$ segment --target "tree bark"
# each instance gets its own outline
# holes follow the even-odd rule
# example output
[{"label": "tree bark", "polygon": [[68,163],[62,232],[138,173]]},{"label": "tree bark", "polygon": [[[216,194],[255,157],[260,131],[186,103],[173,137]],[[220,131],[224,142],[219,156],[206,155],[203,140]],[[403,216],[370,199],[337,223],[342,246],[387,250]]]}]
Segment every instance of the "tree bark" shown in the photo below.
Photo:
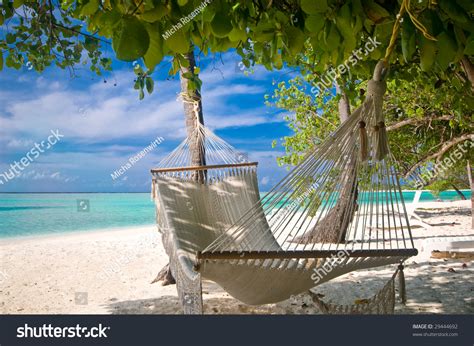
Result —
[{"label": "tree bark", "polygon": [[464,134],[464,135],[452,139],[446,142],[444,142],[440,150],[435,153],[426,156],[422,158],[416,163],[404,174],[404,178],[409,178],[417,168],[421,166],[426,162],[430,160],[437,159],[441,157],[449,150],[454,146],[458,144],[467,140],[474,140],[474,134]]},{"label": "tree bark", "polygon": [[467,56],[464,56],[461,60],[461,65],[463,68],[471,84],[471,87],[474,91],[474,65],[472,64]]},{"label": "tree bark", "polygon": [[341,89],[337,83],[336,84],[336,88],[337,92],[341,95],[341,97],[338,103],[338,107],[339,117],[342,124],[344,122],[349,118],[350,114],[350,104],[349,99],[346,93]]},{"label": "tree bark", "polygon": [[471,228],[474,229],[474,178],[473,171],[471,166],[470,161],[467,161],[467,172],[470,186],[471,192],[471,215],[472,219]]},{"label": "tree bark", "polygon": [[[189,140],[189,148],[191,156],[191,162],[188,163],[192,166],[202,166],[206,164],[205,151],[202,141],[203,139],[197,130],[199,124],[204,125],[201,94],[200,88],[195,89],[190,87],[190,83],[191,79],[184,76],[190,73],[192,76],[196,76],[194,72],[196,66],[193,46],[191,46],[189,52],[183,55],[184,59],[188,62],[188,67],[180,66],[180,78],[181,92],[183,100],[185,121],[187,133]],[[177,283],[168,264],[161,269],[152,283],[162,281],[163,286]],[[193,176],[195,180],[202,183],[205,179],[206,171],[196,171]]]},{"label": "tree bark", "polygon": [[464,194],[453,184],[451,184],[453,188],[462,200],[466,200],[466,198]]},{"label": "tree bark", "polygon": [[[202,106],[201,93],[199,89],[190,89],[190,79],[183,76],[189,73],[195,77],[194,70],[196,66],[194,52],[192,49],[189,53],[183,55],[189,66],[187,67],[182,66],[180,69],[180,76],[181,92],[183,96],[184,106],[184,112],[187,134],[187,135],[190,140],[190,148],[191,159],[190,166],[201,166],[206,164],[204,147],[203,147],[202,139],[196,130],[198,124],[204,125]],[[196,179],[198,179],[200,175],[196,175]],[[203,173],[203,170],[198,172]]]}]

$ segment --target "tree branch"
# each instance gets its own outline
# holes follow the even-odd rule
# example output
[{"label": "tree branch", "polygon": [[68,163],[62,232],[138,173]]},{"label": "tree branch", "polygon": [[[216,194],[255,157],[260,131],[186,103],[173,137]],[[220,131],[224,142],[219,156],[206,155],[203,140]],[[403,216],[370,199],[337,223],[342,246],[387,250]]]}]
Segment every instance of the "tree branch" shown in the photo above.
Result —
[{"label": "tree branch", "polygon": [[86,33],[81,32],[76,30],[62,25],[58,23],[53,23],[53,26],[62,28],[63,29],[71,31],[83,36],[88,37],[95,40],[102,42],[103,42],[110,45],[111,43],[108,41],[94,36]]},{"label": "tree branch", "polygon": [[406,119],[386,127],[387,131],[392,131],[408,125],[413,125],[427,122],[436,121],[448,121],[453,119],[453,116],[449,115],[444,115],[440,116],[436,116],[420,118],[412,118]]},{"label": "tree branch", "polygon": [[415,170],[421,166],[426,162],[434,159],[438,159],[454,146],[459,143],[469,140],[474,141],[474,134],[465,134],[465,135],[455,138],[443,144],[440,150],[435,153],[426,156],[413,165],[403,177],[408,178]]}]

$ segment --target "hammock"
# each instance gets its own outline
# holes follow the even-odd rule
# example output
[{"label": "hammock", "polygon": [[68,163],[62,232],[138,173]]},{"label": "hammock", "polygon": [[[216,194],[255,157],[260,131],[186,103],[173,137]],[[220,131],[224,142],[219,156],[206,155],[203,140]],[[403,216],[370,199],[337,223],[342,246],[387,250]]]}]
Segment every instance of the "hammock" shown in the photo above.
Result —
[{"label": "hammock", "polygon": [[[279,302],[351,271],[403,262],[407,258],[416,254],[403,199],[392,156],[388,147],[382,113],[382,100],[385,89],[383,78],[383,65],[379,63],[369,84],[366,99],[336,131],[307,155],[303,161],[269,192],[260,198],[257,180],[256,163],[248,162],[243,155],[203,126],[198,125],[194,134],[190,136],[152,171],[153,180],[152,193],[156,202],[157,220],[165,248],[170,258],[170,268],[176,279],[179,297],[185,313],[202,313],[201,278],[216,282],[234,297],[247,304],[254,305]],[[196,142],[201,153],[205,153],[206,165],[189,167]],[[378,296],[384,297],[392,293],[394,276]]]}]

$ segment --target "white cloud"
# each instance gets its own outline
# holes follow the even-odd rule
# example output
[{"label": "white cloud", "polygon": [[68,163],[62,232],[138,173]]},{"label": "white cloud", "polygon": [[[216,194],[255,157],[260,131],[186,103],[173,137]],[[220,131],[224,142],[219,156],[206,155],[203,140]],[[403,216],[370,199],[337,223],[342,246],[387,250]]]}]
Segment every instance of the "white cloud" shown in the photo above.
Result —
[{"label": "white cloud", "polygon": [[77,177],[68,176],[63,174],[59,171],[53,172],[46,170],[42,170],[40,171],[33,169],[19,173],[18,179],[29,180],[52,180],[61,182],[65,182],[76,181]]},{"label": "white cloud", "polygon": [[21,148],[26,148],[30,147],[34,144],[32,140],[18,139],[15,138],[10,140],[6,143],[7,148],[16,148],[14,149]]},{"label": "white cloud", "polygon": [[[184,137],[185,133],[182,102],[176,98],[179,92],[179,81],[156,81],[156,91],[151,95],[147,95],[143,101],[139,101],[136,92],[132,87],[133,74],[129,71],[115,72],[117,87],[111,83],[95,82],[88,89],[74,90],[66,84],[61,88],[59,82],[52,82],[40,76],[36,81],[37,89],[27,98],[8,97],[3,108],[9,116],[0,117],[0,137],[11,139],[21,130],[23,137],[29,136],[32,140],[41,138],[53,128],[57,128],[68,138],[88,143],[101,142],[123,138],[137,138],[152,134],[171,139]],[[203,88],[203,100],[206,122],[214,128],[222,128],[236,126],[248,126],[281,120],[276,117],[265,116],[266,109],[263,103],[263,95],[265,91],[262,87],[242,84],[228,84],[229,80],[211,80]],[[228,102],[227,97],[234,98],[246,95],[255,95],[262,94],[262,104],[251,111],[243,111],[233,102]]]},{"label": "white cloud", "polygon": [[[6,154],[0,165],[5,165],[21,156],[38,141],[44,140],[50,133],[50,129],[57,129],[64,137],[58,147],[40,156],[24,173],[22,179],[50,181],[52,187],[57,180],[89,184],[106,190],[112,185],[110,174],[156,137],[161,136],[166,141],[130,170],[120,183],[129,186],[136,183],[145,186],[149,183],[149,171],[172,147],[177,140],[186,135],[182,101],[176,99],[180,91],[179,78],[168,80],[155,80],[155,92],[139,102],[137,92],[133,88],[134,76],[131,65],[129,70],[116,71],[106,78],[108,82],[104,83],[102,77],[94,77],[93,81],[83,78],[72,79],[53,77],[49,73],[39,76],[33,71],[24,72],[20,77],[3,74],[0,78],[1,85],[15,85],[0,91],[0,150],[6,148]],[[246,76],[234,68],[237,60],[233,58],[225,65],[218,68],[222,71],[213,70],[212,63],[202,70],[200,76],[203,81],[203,104],[205,124],[214,130],[233,128],[245,131],[246,127],[282,121],[281,117],[270,113],[264,102],[263,95],[269,92],[269,72],[257,67],[257,73]],[[262,138],[245,138],[233,131],[234,140],[229,141],[238,146],[261,148],[265,147],[264,140],[269,144],[268,134],[262,133]],[[275,159],[280,153],[273,151],[255,151],[250,153],[251,160],[260,162],[260,167],[276,168]],[[265,172],[265,177],[270,177],[273,172]],[[29,87],[28,92],[23,89],[27,82]]]}]

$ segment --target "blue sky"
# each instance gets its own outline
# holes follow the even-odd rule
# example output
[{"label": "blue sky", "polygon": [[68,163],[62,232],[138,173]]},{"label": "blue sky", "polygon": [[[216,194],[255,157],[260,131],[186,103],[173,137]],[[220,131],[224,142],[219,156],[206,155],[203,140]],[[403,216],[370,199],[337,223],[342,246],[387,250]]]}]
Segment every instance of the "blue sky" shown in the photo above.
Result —
[{"label": "blue sky", "polygon": [[[76,78],[71,78],[68,71],[51,68],[40,74],[25,67],[18,71],[5,68],[0,74],[0,173],[7,171],[12,163],[19,160],[33,148],[35,142],[45,141],[53,129],[65,136],[56,144],[37,158],[16,177],[0,186],[0,192],[149,192],[150,178],[149,169],[153,167],[185,137],[183,106],[177,97],[180,90],[178,77],[166,79],[170,63],[163,61],[154,76],[156,89],[153,94],[140,101],[133,87],[133,65],[114,61],[114,71],[105,75],[105,81],[85,68],[78,70]],[[205,123],[210,129],[240,150],[247,152],[251,160],[259,161],[259,175],[261,190],[267,190],[285,175],[286,169],[276,165],[276,157],[282,154],[283,147],[271,149],[271,142],[291,133],[283,119],[284,111],[264,106],[264,95],[273,93],[274,87],[271,82],[290,78],[294,75],[280,71],[272,72],[256,66],[254,73],[247,75],[242,72],[237,64],[239,60],[236,53],[230,52],[220,56],[200,57],[198,64],[201,68],[202,90]],[[132,156],[147,146],[158,137],[163,137],[164,141],[151,153],[137,163],[118,179],[113,181],[110,175]]]}]

